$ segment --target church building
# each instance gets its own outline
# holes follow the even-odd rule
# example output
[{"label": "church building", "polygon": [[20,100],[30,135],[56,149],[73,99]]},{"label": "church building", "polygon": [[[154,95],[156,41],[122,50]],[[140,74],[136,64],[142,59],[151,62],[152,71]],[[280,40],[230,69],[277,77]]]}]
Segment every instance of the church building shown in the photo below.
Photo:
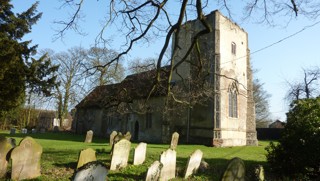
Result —
[{"label": "church building", "polygon": [[[124,133],[130,131],[133,141],[143,141],[149,143],[169,143],[173,131],[180,134],[179,143],[201,144],[219,147],[254,145],[258,143],[255,124],[255,113],[252,88],[252,73],[250,63],[250,52],[248,46],[248,34],[240,27],[217,11],[213,11],[205,17],[212,28],[212,32],[201,36],[196,47],[185,60],[181,61],[189,48],[195,35],[205,27],[197,20],[189,21],[184,24],[178,36],[173,38],[173,44],[178,44],[179,48],[172,56],[175,62],[172,66],[176,68],[172,73],[171,80],[168,85],[168,78],[170,74],[170,66],[162,67],[161,72],[161,81],[154,90],[153,85],[156,69],[127,76],[121,83],[99,86],[86,96],[76,107],[76,114],[74,119],[73,129],[78,133],[84,133],[89,130],[93,130],[94,135],[109,136],[112,131],[119,131]],[[168,95],[168,89],[172,90],[172,94]]]}]

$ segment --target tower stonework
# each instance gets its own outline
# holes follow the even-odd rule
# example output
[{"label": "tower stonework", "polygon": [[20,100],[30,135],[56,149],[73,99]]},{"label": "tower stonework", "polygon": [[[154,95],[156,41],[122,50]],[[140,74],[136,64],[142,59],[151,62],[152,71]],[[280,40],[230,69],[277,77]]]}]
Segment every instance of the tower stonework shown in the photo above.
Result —
[{"label": "tower stonework", "polygon": [[[188,140],[194,140],[195,144],[199,140],[209,140],[211,146],[221,147],[232,146],[257,145],[257,139],[255,123],[255,113],[252,86],[252,74],[250,62],[250,51],[248,47],[248,35],[246,31],[220,13],[217,9],[205,17],[212,29],[211,33],[203,35],[199,40],[201,56],[206,62],[206,67],[211,76],[207,80],[214,91],[213,100],[208,102],[207,106],[203,106],[193,107],[187,121],[182,120],[179,126],[187,129],[187,136]],[[175,63],[184,56],[192,40],[196,33],[204,29],[204,27],[197,19],[184,24],[179,36],[179,51],[173,56]],[[193,68],[190,62],[195,63],[195,55],[193,51],[187,58],[177,69],[177,73],[172,75],[172,80],[176,82],[183,81],[183,79],[192,79]],[[186,121],[189,125],[183,125]]]}]

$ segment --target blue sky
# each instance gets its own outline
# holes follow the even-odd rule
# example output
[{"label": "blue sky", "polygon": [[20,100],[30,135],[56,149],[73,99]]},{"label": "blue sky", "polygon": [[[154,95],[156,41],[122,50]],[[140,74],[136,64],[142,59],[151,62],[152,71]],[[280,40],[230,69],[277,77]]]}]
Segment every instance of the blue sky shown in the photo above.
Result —
[{"label": "blue sky", "polygon": [[[260,81],[264,83],[264,89],[273,96],[270,99],[270,110],[274,119],[278,119],[285,121],[285,114],[288,109],[288,103],[283,99],[288,88],[286,81],[293,81],[301,78],[302,68],[309,68],[313,66],[320,66],[320,50],[319,46],[320,38],[320,22],[312,27],[307,27],[320,20],[309,20],[303,17],[298,17],[291,20],[288,25],[272,27],[264,24],[257,24],[250,22],[243,22],[235,20],[238,24],[248,32],[249,38],[249,47],[252,53],[287,37],[305,28],[305,30],[283,41],[251,55],[251,61],[254,69],[258,70],[256,76]],[[88,36],[82,36],[71,31],[67,32],[63,40],[59,39],[53,42],[55,32],[54,29],[59,29],[58,25],[53,23],[54,21],[64,19],[71,13],[63,9],[58,9],[61,5],[61,1],[41,1],[38,7],[38,11],[43,12],[43,16],[36,25],[33,26],[32,32],[25,37],[25,39],[32,39],[33,43],[39,45],[39,49],[51,48],[57,52],[66,50],[74,46],[81,46],[87,48],[94,43],[95,38],[99,32],[100,28],[100,24],[106,10],[106,5],[107,1],[102,0],[98,1],[83,1],[86,3],[84,7],[85,21],[82,22],[82,30]],[[159,39],[150,44],[138,45],[125,59],[156,57],[164,40]],[[13,0],[14,10],[20,12],[27,9],[35,0]],[[286,24],[288,18],[282,17],[277,19],[278,23]],[[234,17],[238,17],[237,10]]]}]

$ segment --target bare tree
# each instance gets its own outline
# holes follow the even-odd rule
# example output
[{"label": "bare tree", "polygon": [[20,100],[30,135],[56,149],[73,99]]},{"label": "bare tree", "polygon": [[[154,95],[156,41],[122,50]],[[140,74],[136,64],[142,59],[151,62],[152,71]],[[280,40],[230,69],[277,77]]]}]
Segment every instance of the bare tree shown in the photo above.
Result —
[{"label": "bare tree", "polygon": [[54,95],[57,103],[57,107],[58,117],[60,121],[60,127],[64,119],[68,112],[70,106],[75,104],[78,100],[82,98],[81,93],[85,90],[84,85],[85,83],[83,77],[84,68],[83,64],[86,60],[86,52],[84,48],[78,47],[74,47],[65,52],[58,53],[51,55],[54,62],[59,65],[59,69],[57,73],[58,80],[60,84],[56,86],[56,91]]},{"label": "bare tree", "polygon": [[271,120],[270,116],[269,105],[269,101],[268,99],[272,96],[266,92],[267,91],[263,89],[263,83],[261,83],[259,79],[254,79],[253,84],[253,97],[255,104],[255,109],[256,123],[256,127],[266,127]]},{"label": "bare tree", "polygon": [[287,81],[288,89],[288,90],[286,98],[289,102],[291,102],[295,100],[299,100],[299,99],[316,97],[320,95],[320,89],[318,88],[320,81],[319,83],[320,75],[320,70],[319,66],[314,68],[306,69],[302,69],[303,71],[303,76],[302,80],[292,81]]},{"label": "bare tree", "polygon": [[[186,59],[192,50],[198,51],[196,59],[201,60],[201,56],[198,41],[200,37],[208,33],[212,32],[212,28],[207,21],[204,15],[210,5],[215,2],[218,7],[227,11],[231,19],[233,14],[232,7],[233,2],[226,0],[222,1],[196,0],[188,0],[172,1],[164,0],[158,1],[152,0],[144,1],[110,0],[106,8],[108,11],[103,22],[103,26],[96,40],[97,44],[109,45],[112,46],[109,40],[113,37],[108,37],[110,30],[114,28],[118,30],[120,35],[124,40],[119,49],[121,49],[118,55],[104,64],[103,66],[108,66],[130,52],[135,45],[139,43],[151,43],[161,37],[165,37],[165,41],[159,53],[156,64],[157,74],[155,77],[154,86],[151,90],[151,93],[160,83],[160,68],[164,60],[165,53],[169,47],[171,39],[173,44],[171,53],[169,74],[168,79],[168,94],[170,94],[170,85],[172,74]],[[248,0],[241,3],[244,10],[244,20],[254,16],[261,15],[258,21],[272,24],[274,17],[285,15],[289,18],[300,15],[315,19],[319,17],[320,11],[320,3],[315,1],[296,1],[298,0],[282,1]],[[203,28],[193,35],[191,43],[186,49],[185,54],[179,62],[173,58],[181,46],[178,44],[180,31],[184,23],[189,20],[196,18],[201,22]],[[71,29],[78,31],[79,29],[78,18],[81,17],[81,10],[84,4],[82,0],[65,0],[63,5],[71,6],[75,11],[70,19],[57,22],[64,27],[58,32],[58,36],[62,37],[67,30]]]},{"label": "bare tree", "polygon": [[[91,88],[98,86],[121,82],[120,81],[124,78],[124,68],[122,64],[120,63],[123,61],[116,62],[107,66],[102,66],[107,63],[119,54],[117,52],[113,50],[104,49],[104,48],[93,47],[88,50],[87,55],[87,69],[88,67],[87,73],[88,73],[90,78],[89,78],[92,83]],[[92,69],[89,69],[93,67],[97,67]]]},{"label": "bare tree", "polygon": [[156,68],[156,59],[152,58],[140,59],[142,58],[137,58],[133,60],[129,63],[129,65],[128,69],[131,74],[134,74],[143,72],[152,70]]}]

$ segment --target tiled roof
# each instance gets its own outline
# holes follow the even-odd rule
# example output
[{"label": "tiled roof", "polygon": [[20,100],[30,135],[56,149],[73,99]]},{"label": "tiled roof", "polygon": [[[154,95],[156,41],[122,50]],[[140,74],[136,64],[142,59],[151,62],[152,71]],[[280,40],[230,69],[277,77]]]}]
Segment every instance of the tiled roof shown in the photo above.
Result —
[{"label": "tiled roof", "polygon": [[[122,82],[115,84],[105,85],[96,87],[93,91],[88,94],[75,108],[92,107],[107,108],[115,106],[122,102],[131,102],[136,99],[146,99],[150,92],[155,81],[156,69],[144,72],[127,76]],[[161,81],[157,88],[152,92],[151,97],[155,97],[162,96],[166,95],[167,91],[167,83],[169,71],[169,67],[163,67],[161,70]]]}]

